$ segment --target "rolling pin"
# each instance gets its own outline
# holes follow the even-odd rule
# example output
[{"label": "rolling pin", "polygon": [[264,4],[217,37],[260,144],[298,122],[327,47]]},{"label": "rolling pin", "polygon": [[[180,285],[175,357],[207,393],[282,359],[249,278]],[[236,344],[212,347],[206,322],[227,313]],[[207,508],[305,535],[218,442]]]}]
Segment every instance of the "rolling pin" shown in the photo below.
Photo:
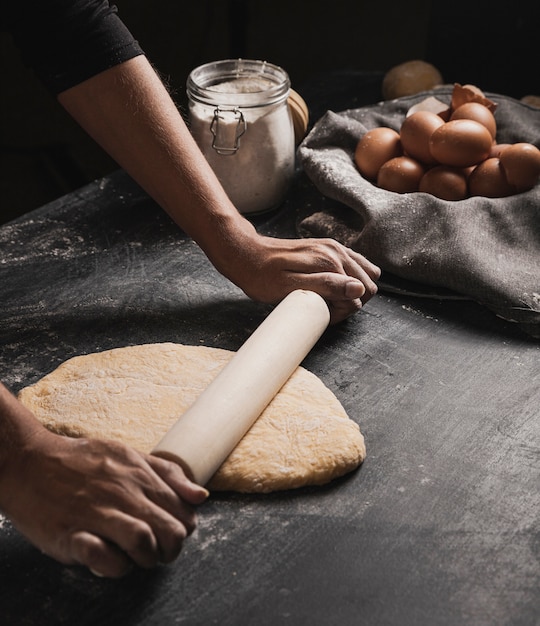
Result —
[{"label": "rolling pin", "polygon": [[154,455],[174,461],[181,466],[189,478],[200,485],[205,485],[229,455],[312,348],[329,324],[330,316],[327,304],[318,294],[310,291],[296,290],[288,295],[268,316],[240,348],[209,385],[164,436],[152,451]]}]

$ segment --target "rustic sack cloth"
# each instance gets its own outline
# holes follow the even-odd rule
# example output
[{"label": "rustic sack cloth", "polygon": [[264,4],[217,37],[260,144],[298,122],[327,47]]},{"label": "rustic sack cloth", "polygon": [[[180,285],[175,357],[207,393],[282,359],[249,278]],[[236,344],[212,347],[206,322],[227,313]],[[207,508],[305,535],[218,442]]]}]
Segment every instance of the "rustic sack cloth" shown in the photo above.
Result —
[{"label": "rustic sack cloth", "polygon": [[[298,223],[299,236],[332,237],[363,254],[387,272],[406,280],[447,290],[481,303],[506,320],[517,322],[525,332],[540,338],[540,183],[527,192],[504,198],[472,197],[462,201],[445,201],[425,193],[398,194],[378,188],[360,175],[353,160],[355,146],[362,135],[374,127],[387,126],[398,131],[409,107],[429,96],[434,96],[446,103],[450,102],[452,87],[448,86],[436,90],[338,113],[328,111],[315,125],[298,149],[298,158],[306,174],[323,195],[336,201],[333,206],[302,215]],[[540,146],[540,110],[506,96],[485,94],[498,104],[495,114],[498,126],[497,139],[500,144],[524,141]]]}]

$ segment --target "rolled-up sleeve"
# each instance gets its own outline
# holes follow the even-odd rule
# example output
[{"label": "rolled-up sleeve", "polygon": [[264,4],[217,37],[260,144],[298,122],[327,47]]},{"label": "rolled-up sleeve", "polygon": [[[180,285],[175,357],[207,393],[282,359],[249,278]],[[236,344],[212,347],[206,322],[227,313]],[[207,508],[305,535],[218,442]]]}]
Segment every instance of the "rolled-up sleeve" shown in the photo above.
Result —
[{"label": "rolled-up sleeve", "polygon": [[107,69],[144,53],[136,40],[118,15],[116,7],[105,0],[11,0],[4,15],[4,23],[13,36],[16,45],[20,48],[23,60],[36,74],[49,90],[57,94]]}]

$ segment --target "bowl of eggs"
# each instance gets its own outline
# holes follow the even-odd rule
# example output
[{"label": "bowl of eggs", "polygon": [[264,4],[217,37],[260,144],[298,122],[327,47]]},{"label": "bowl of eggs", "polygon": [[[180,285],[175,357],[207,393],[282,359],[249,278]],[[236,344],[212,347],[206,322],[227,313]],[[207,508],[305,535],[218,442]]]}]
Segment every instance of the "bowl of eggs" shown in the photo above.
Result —
[{"label": "bowl of eggs", "polygon": [[398,129],[382,125],[370,129],[359,139],[354,152],[354,161],[361,175],[381,189],[399,193],[425,192],[443,200],[457,201],[476,196],[496,198],[514,195],[532,189],[540,178],[540,150],[533,144],[526,141],[499,142],[497,136],[496,102],[488,97],[476,86],[455,84],[448,103],[432,95],[417,102],[408,109]]},{"label": "bowl of eggs", "polygon": [[331,237],[360,252],[382,268],[387,286],[394,279],[408,281],[407,293],[423,293],[422,286],[446,297],[448,292],[480,302],[503,317],[537,333],[540,326],[540,305],[538,301],[538,265],[540,258],[540,108],[505,95],[485,93],[473,85],[440,85],[426,91],[388,99],[362,107],[328,112],[319,119],[298,149],[299,162],[310,181],[325,199],[323,204],[298,208],[297,231],[301,236]]}]

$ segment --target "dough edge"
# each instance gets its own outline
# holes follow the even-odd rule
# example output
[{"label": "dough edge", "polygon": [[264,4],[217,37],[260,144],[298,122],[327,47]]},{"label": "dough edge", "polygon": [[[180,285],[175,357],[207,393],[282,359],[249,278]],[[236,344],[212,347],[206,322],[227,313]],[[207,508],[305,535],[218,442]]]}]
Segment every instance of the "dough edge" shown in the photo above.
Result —
[{"label": "dough edge", "polygon": [[[20,390],[18,397],[49,430],[63,435],[93,437],[123,441],[147,454],[193,401],[233,356],[234,352],[220,348],[164,342],[122,347],[71,357],[33,384]],[[364,438],[358,425],[350,418],[332,391],[314,374],[300,365],[257,421],[231,453],[206,486],[212,491],[234,491],[246,493],[265,493],[325,484],[358,468],[365,459],[366,454]],[[126,438],[126,430],[133,427],[129,418],[117,427],[106,415],[100,418],[107,427],[104,432],[99,426],[100,419],[89,427],[81,418],[72,423],[54,410],[59,396],[65,395],[66,387],[86,379],[88,397],[100,390],[96,383],[103,384],[114,373],[132,372],[135,364],[152,378],[152,373],[167,382],[172,377],[178,379],[176,396],[165,404],[173,403],[174,413],[158,418],[159,427],[134,420],[144,434],[138,438]],[[287,449],[287,438],[294,435],[298,448]],[[87,416],[88,410],[81,409],[81,416]],[[189,369],[189,364],[197,368],[196,372]],[[89,397],[90,405],[96,399]]]}]

